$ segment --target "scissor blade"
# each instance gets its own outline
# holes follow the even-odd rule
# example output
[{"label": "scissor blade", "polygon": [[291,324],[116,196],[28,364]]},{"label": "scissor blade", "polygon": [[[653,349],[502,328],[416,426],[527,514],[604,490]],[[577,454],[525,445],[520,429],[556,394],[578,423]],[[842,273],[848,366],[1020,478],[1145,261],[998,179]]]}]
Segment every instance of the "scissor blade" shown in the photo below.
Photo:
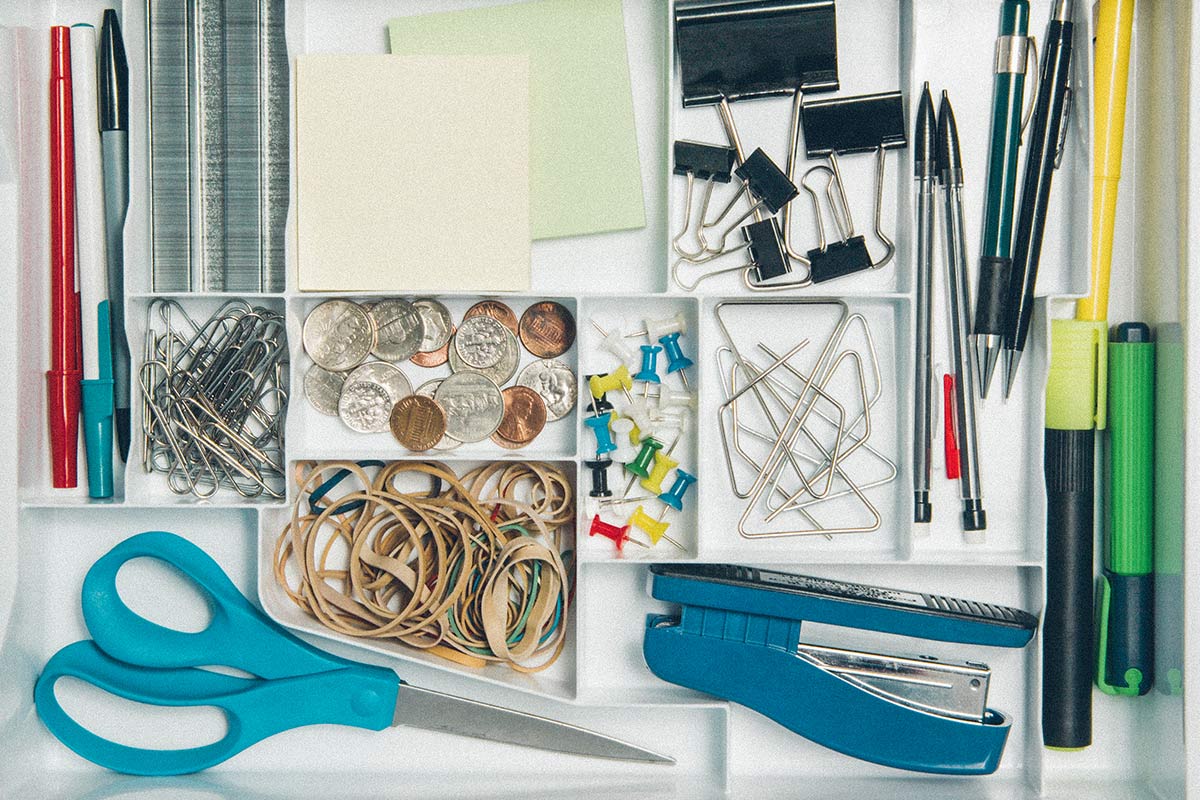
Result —
[{"label": "scissor blade", "polygon": [[392,726],[408,726],[547,750],[598,757],[656,763],[674,763],[673,759],[571,724],[417,687],[402,682],[399,689]]}]

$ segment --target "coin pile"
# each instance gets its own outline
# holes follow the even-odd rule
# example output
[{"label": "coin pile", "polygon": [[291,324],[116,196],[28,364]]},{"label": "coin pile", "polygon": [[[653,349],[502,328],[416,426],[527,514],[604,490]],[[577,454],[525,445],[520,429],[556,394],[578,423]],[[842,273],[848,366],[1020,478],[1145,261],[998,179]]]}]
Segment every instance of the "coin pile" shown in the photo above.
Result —
[{"label": "coin pile", "polygon": [[[390,430],[400,444],[411,451],[444,450],[489,439],[504,449],[519,449],[533,442],[547,424],[567,416],[575,405],[575,373],[559,358],[573,347],[576,335],[575,320],[568,308],[554,301],[534,302],[518,317],[506,303],[487,299],[471,306],[456,326],[448,308],[438,300],[390,298],[371,303],[358,303],[345,299],[328,300],[312,310],[304,322],[302,339],[305,351],[313,362],[304,376],[304,391],[311,405],[322,414],[339,417],[348,428],[365,434]],[[449,374],[424,380],[415,389],[400,365],[406,362],[422,369],[448,368]],[[520,369],[523,349],[535,358]]]}]

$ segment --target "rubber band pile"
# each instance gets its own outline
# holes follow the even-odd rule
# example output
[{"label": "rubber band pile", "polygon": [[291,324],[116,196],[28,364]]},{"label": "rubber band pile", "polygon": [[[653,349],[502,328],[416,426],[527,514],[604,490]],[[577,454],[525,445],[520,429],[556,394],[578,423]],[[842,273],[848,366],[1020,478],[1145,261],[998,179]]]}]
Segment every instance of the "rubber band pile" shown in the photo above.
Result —
[{"label": "rubber band pile", "polygon": [[[467,666],[502,663],[519,672],[536,672],[551,666],[563,649],[572,582],[564,560],[572,558],[574,511],[572,486],[562,470],[546,463],[494,462],[472,469],[460,477],[448,466],[435,462],[300,462],[296,467],[297,494],[290,520],[275,544],[275,577],[293,602],[330,629],[349,636],[396,640]],[[409,490],[408,486],[428,482],[426,489]]]}]

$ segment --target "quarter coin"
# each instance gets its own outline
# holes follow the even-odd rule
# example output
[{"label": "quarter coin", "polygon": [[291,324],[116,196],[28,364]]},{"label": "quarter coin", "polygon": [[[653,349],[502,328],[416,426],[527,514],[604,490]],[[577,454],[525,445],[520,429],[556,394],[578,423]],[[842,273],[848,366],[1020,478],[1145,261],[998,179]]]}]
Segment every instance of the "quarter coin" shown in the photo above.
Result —
[{"label": "quarter coin", "polygon": [[[437,389],[445,379],[433,379],[421,385],[413,392],[417,395],[433,399]],[[434,450],[445,451],[453,450],[462,444],[461,442],[448,435],[444,434],[439,441],[434,446]]]},{"label": "quarter coin", "polygon": [[429,352],[436,351],[448,342],[453,328],[450,312],[442,303],[434,299],[416,299],[412,304],[421,318],[423,333],[418,352]]},{"label": "quarter coin", "polygon": [[529,306],[522,316],[519,325],[519,334],[521,341],[529,352],[540,358],[554,358],[566,352],[572,345],[576,337],[575,321],[570,311],[555,301],[542,301]]},{"label": "quarter coin", "polygon": [[327,370],[316,364],[312,364],[304,375],[304,391],[311,405],[320,413],[335,417],[339,415],[338,404],[343,384],[347,378],[345,374]]},{"label": "quarter coin", "polygon": [[400,369],[389,363],[381,361],[372,361],[359,366],[346,377],[346,383],[368,382],[383,386],[388,392],[393,404],[397,402],[402,398],[412,393],[411,385],[408,379]]},{"label": "quarter coin", "polygon": [[492,380],[475,372],[466,371],[456,373],[445,379],[435,391],[434,398],[445,410],[447,418],[447,434],[462,442],[476,442],[484,440],[496,431],[503,417],[504,403],[500,389]]},{"label": "quarter coin", "polygon": [[348,382],[343,387],[339,401],[339,416],[348,427],[357,432],[366,433],[380,432],[387,429],[393,404],[389,391],[382,385],[366,381]]},{"label": "quarter coin", "polygon": [[418,452],[428,450],[436,445],[445,434],[447,419],[445,411],[433,398],[412,394],[402,399],[394,405],[390,417],[391,432],[398,442],[409,450]]},{"label": "quarter coin", "polygon": [[566,416],[575,406],[577,395],[575,374],[566,364],[557,360],[538,360],[524,367],[516,380],[517,385],[531,387],[542,397],[546,407],[548,420],[553,421]]},{"label": "quarter coin", "polygon": [[463,321],[454,336],[453,345],[459,357],[465,365],[474,369],[485,369],[496,365],[503,357],[507,331],[500,322],[488,316],[476,316]]},{"label": "quarter coin", "polygon": [[494,300],[487,300],[474,304],[464,315],[464,320],[473,317],[482,315],[491,317],[500,322],[514,334],[518,335],[518,321],[516,315],[508,305],[502,302]]},{"label": "quarter coin", "polygon": [[363,362],[375,346],[376,332],[372,318],[357,304],[346,300],[336,299],[321,303],[309,313],[303,326],[302,337],[304,350],[315,363],[327,370],[338,372],[348,371]]},{"label": "quarter coin", "polygon": [[533,389],[523,386],[515,386],[504,389],[502,393],[504,409],[503,418],[493,437],[498,437],[519,447],[531,443],[543,429],[547,419],[547,409],[541,396]]},{"label": "quarter coin", "polygon": [[372,352],[380,359],[393,362],[406,360],[419,350],[424,333],[422,318],[412,303],[400,298],[391,298],[376,302],[369,312],[377,327],[377,342]]}]

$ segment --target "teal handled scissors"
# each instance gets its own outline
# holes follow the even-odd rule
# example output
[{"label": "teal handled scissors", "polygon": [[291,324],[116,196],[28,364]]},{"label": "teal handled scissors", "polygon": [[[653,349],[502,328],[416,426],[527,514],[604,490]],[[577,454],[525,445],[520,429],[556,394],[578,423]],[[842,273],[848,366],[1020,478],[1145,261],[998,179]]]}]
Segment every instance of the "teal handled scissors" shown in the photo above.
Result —
[{"label": "teal handled scissors", "polygon": [[[326,723],[380,730],[393,725],[405,725],[568,753],[647,762],[672,763],[669,758],[566,723],[412,686],[388,669],[345,660],[312,647],[269,620],[250,603],[209,555],[187,540],[168,532],[145,532],[121,542],[92,566],[83,581],[82,612],[93,639],[67,645],[50,658],[35,686],[35,705],[44,724],[60,741],[83,758],[122,773],[159,776],[192,773],[216,765],[269,736],[296,727]],[[55,683],[62,677],[75,677],[125,699],[160,706],[216,706],[227,716],[227,733],[217,742],[199,747],[170,750],[143,749],[114,743],[87,730],[66,713],[55,696]],[[171,564],[207,593],[213,615],[207,628],[199,632],[182,632],[158,625],[136,614],[120,599],[116,585],[117,571],[129,560],[146,556]],[[257,678],[242,678],[201,668],[221,665],[239,669]]]}]

